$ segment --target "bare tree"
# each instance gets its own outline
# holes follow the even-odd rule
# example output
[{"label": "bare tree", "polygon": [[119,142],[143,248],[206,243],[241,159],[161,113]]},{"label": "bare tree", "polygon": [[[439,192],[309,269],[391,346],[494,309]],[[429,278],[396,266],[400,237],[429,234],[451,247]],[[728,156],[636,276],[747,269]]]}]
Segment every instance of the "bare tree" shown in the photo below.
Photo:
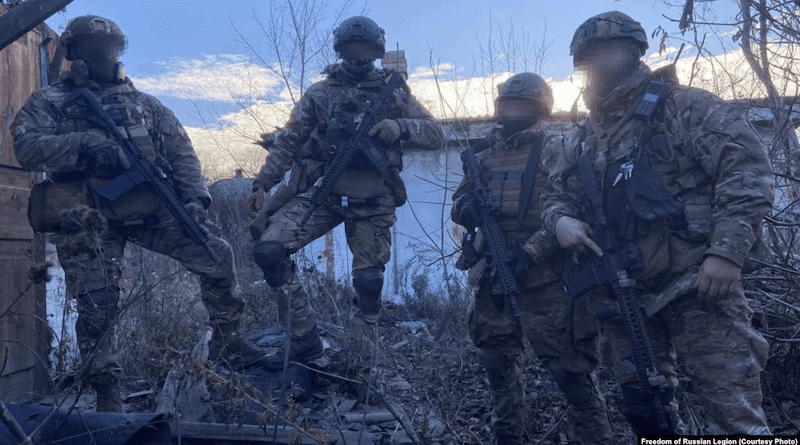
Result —
[{"label": "bare tree", "polygon": [[[726,98],[747,100],[754,104],[763,103],[769,110],[769,119],[773,127],[772,137],[766,142],[776,175],[777,194],[775,211],[769,222],[776,252],[783,260],[784,264],[793,263],[792,252],[797,252],[800,244],[796,221],[798,198],[800,194],[800,154],[797,134],[795,129],[798,119],[795,111],[800,92],[797,87],[800,74],[800,49],[796,43],[800,34],[800,7],[798,3],[778,0],[738,0],[728,3],[685,0],[677,4],[664,0],[665,4],[680,10],[680,17],[667,18],[678,25],[678,32],[670,33],[660,28],[654,35],[661,35],[661,50],[665,49],[668,41],[688,42],[694,46],[695,59],[691,67],[690,80],[717,93],[727,93]],[[704,84],[702,78],[711,79]]]},{"label": "bare tree", "polygon": [[218,179],[232,176],[234,169],[240,169],[248,176],[254,176],[263,162],[264,152],[257,145],[263,137],[279,129],[288,118],[293,106],[324,68],[335,60],[332,44],[332,31],[353,6],[353,0],[344,0],[334,6],[326,0],[269,0],[268,16],[262,17],[253,12],[252,19],[260,33],[258,40],[247,35],[240,24],[231,23],[238,42],[245,46],[250,56],[243,74],[237,73],[236,84],[227,86],[229,96],[239,109],[236,113],[224,115],[216,110],[197,110],[206,132],[201,135],[206,146],[214,147],[199,154],[206,176]]}]

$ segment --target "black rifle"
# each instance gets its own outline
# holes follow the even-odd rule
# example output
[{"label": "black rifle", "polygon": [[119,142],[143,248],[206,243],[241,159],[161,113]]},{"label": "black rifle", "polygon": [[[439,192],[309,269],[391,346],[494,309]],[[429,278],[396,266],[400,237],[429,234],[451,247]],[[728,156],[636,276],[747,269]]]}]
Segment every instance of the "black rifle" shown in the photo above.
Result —
[{"label": "black rifle", "polygon": [[644,393],[652,396],[652,405],[661,428],[665,430],[670,426],[659,394],[666,379],[657,371],[649,337],[647,333],[639,295],[635,288],[635,281],[629,277],[628,269],[635,268],[641,261],[641,253],[636,245],[620,246],[617,241],[604,210],[600,186],[591,159],[587,154],[578,159],[577,168],[580,176],[584,197],[589,206],[592,219],[593,239],[603,251],[604,255],[591,261],[575,273],[567,272],[561,275],[569,294],[574,297],[578,297],[599,286],[611,285],[616,298],[617,308],[623,319],[630,342],[633,367],[638,376]]},{"label": "black rifle", "polygon": [[208,244],[208,234],[205,228],[200,225],[188,211],[178,197],[168,176],[164,171],[169,169],[168,165],[160,166],[155,166],[149,161],[141,150],[126,135],[122,134],[112,118],[102,107],[87,88],[83,87],[74,90],[65,101],[64,107],[80,103],[88,107],[96,116],[89,116],[85,118],[97,124],[113,135],[132,165],[131,169],[125,171],[100,190],[98,194],[103,204],[112,204],[128,192],[141,184],[148,183],[160,199],[180,224],[183,232],[204,249],[213,261],[219,262],[220,258]]},{"label": "black rifle", "polygon": [[368,137],[368,133],[378,120],[377,113],[402,80],[401,75],[395,72],[391,76],[380,95],[364,114],[352,137],[347,140],[342,147],[338,147],[335,155],[330,164],[326,169],[324,176],[310,199],[311,206],[300,222],[301,226],[305,224],[314,212],[324,201],[356,153],[360,151],[365,154],[373,165],[381,171],[385,171],[389,166],[388,161],[372,139]]},{"label": "black rifle", "polygon": [[[508,299],[512,313],[515,318],[520,318],[520,311],[516,297],[519,293],[515,276],[508,257],[508,253],[500,227],[495,217],[492,197],[483,183],[477,161],[474,147],[468,147],[462,153],[462,159],[472,177],[476,196],[479,201],[480,225],[488,244],[491,263],[500,275],[501,284],[503,291],[502,297]],[[503,299],[495,300],[495,305],[501,312]]]}]

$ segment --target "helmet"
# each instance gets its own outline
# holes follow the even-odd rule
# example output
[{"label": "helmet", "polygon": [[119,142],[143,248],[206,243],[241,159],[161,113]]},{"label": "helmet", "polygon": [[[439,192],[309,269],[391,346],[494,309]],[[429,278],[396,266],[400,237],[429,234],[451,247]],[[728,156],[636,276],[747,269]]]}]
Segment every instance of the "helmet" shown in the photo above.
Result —
[{"label": "helmet", "polygon": [[347,58],[347,44],[352,43],[357,43],[361,44],[359,50],[363,58],[368,58],[374,60],[381,58],[385,52],[385,32],[372,20],[363,16],[355,16],[344,20],[333,32],[334,38],[334,50],[340,58]]},{"label": "helmet", "polygon": [[530,100],[538,102],[540,109],[546,117],[550,115],[554,102],[552,90],[544,79],[533,73],[525,72],[514,75],[498,86],[498,95],[497,100],[514,99]]},{"label": "helmet", "polygon": [[110,20],[98,16],[90,15],[75,17],[68,23],[60,38],[60,45],[67,49],[67,60],[74,60],[78,57],[70,50],[70,45],[79,39],[88,37],[95,38],[107,38],[109,43],[115,47],[121,52],[125,47],[127,42],[125,36],[117,24]]},{"label": "helmet", "polygon": [[637,43],[640,49],[640,56],[644,55],[645,51],[648,47],[648,43],[646,33],[641,24],[622,12],[616,11],[610,11],[590,18],[583,23],[576,31],[570,45],[570,55],[577,59],[578,58],[588,42],[599,40],[624,39],[629,39]]}]

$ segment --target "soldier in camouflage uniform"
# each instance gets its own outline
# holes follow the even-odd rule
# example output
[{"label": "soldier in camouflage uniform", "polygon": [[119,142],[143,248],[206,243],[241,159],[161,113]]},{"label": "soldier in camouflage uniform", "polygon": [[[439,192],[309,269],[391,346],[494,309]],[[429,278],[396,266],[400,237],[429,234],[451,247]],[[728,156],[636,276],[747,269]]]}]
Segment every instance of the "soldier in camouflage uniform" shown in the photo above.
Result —
[{"label": "soldier in camouflage uniform", "polygon": [[[571,134],[563,165],[575,165],[581,155],[589,156],[601,186],[603,206],[618,243],[635,243],[641,253],[641,264],[629,270],[645,307],[646,324],[658,372],[664,377],[659,394],[671,421],[667,429],[660,426],[647,395],[635,372],[621,360],[632,348],[619,316],[603,319],[604,359],[612,366],[624,389],[620,407],[636,433],[680,433],[680,421],[675,413],[676,359],[681,361],[695,392],[715,425],[709,425],[706,434],[770,434],[761,404],[763,398],[758,380],[767,358],[767,342],[750,324],[752,314],[739,281],[744,261],[759,240],[763,218],[771,209],[774,190],[773,172],[764,150],[745,117],[731,105],[706,91],[679,86],[670,69],[653,72],[640,60],[648,45],[642,25],[616,10],[593,17],[578,27],[570,47],[576,69],[588,72],[584,97],[591,115]],[[591,213],[581,195],[581,176],[555,173],[545,191],[544,223],[565,248],[602,255],[601,249],[590,236]],[[615,304],[613,294],[606,285],[589,293],[591,310]],[[652,114],[638,104],[657,104]]]},{"label": "soldier in camouflage uniform", "polygon": [[[217,230],[204,216],[211,200],[199,163],[187,134],[173,113],[152,96],[137,91],[125,74],[119,58],[126,44],[125,36],[113,21],[95,16],[82,16],[71,20],[59,40],[73,66],[57,83],[33,94],[17,115],[13,124],[14,147],[18,161],[26,169],[47,172],[49,179],[39,200],[32,196],[31,208],[34,214],[50,209],[50,219],[33,216],[31,220],[35,229],[56,232],[55,240],[60,262],[65,271],[68,295],[77,299],[79,315],[76,326],[80,351],[86,364],[89,384],[97,390],[97,411],[120,411],[119,378],[121,373],[114,327],[119,296],[120,263],[127,240],[176,259],[189,270],[200,275],[201,295],[209,314],[214,333],[210,350],[215,359],[224,356],[234,366],[256,364],[265,352],[244,342],[237,331],[244,303],[238,294],[232,251],[228,243],[209,232],[209,246],[221,259],[216,264],[201,247],[183,233],[180,225],[146,183],[134,188],[112,205],[100,204],[97,192],[131,165],[115,138],[93,122],[94,112],[82,104],[65,105],[65,99],[77,88],[86,87],[119,126],[155,165],[168,165],[176,193],[196,220],[210,232]],[[88,233],[92,220],[97,234]]]},{"label": "soldier in camouflage uniform", "polygon": [[[376,324],[380,313],[384,266],[390,258],[391,226],[396,222],[395,209],[406,201],[405,187],[398,173],[402,169],[401,148],[410,145],[434,150],[443,144],[443,134],[439,125],[412,95],[406,84],[402,82],[388,97],[369,136],[386,145],[381,153],[391,165],[386,171],[379,170],[365,157],[356,155],[336,183],[324,203],[315,210],[305,224],[299,223],[312,206],[310,200],[316,186],[292,199],[272,215],[253,251],[255,261],[262,268],[268,285],[278,289],[281,322],[290,335],[290,353],[293,360],[323,366],[326,361],[314,318],[309,309],[309,297],[296,273],[296,266],[290,255],[344,222],[348,245],[353,255],[352,265],[353,285],[356,295],[351,316],[351,325],[362,359],[367,359],[372,350]],[[336,152],[351,136],[350,131],[380,94],[387,82],[387,73],[374,67],[374,63],[385,51],[384,31],[369,18],[358,16],[346,19],[334,31],[334,49],[342,62],[327,67],[324,73],[327,77],[311,86],[295,106],[284,129],[277,133],[264,165],[254,181],[253,194],[248,202],[248,212],[254,216],[263,203],[265,192],[282,180],[286,171],[298,162],[329,164]],[[264,360],[264,367],[282,368],[284,353],[280,352]],[[286,319],[284,307],[291,305],[291,320]]]},{"label": "soldier in camouflage uniform", "polygon": [[[483,253],[469,257],[463,254],[456,266],[469,269],[469,280],[476,290],[469,318],[470,334],[479,351],[479,360],[487,372],[494,403],[492,421],[496,444],[522,443],[526,410],[519,358],[524,348],[523,337],[527,337],[536,354],[561,388],[572,407],[570,413],[572,436],[583,444],[613,443],[604,402],[595,387],[591,374],[599,363],[595,318],[587,316],[584,299],[572,300],[565,293],[559,278],[547,263],[557,246],[555,239],[543,230],[541,218],[541,194],[549,172],[559,158],[563,148],[562,137],[546,133],[540,120],[549,116],[553,103],[552,91],[544,80],[532,73],[522,73],[513,76],[499,86],[496,107],[498,123],[476,158],[484,183],[496,202],[496,217],[505,240],[520,292],[518,299],[521,315],[517,321],[506,303],[500,312],[492,298],[503,294],[499,274]],[[465,176],[453,196],[452,220],[472,232],[480,223],[479,204],[470,170],[465,165]],[[487,248],[477,241],[464,247],[466,252],[488,252]],[[480,240],[482,234],[479,230],[474,240]]]}]

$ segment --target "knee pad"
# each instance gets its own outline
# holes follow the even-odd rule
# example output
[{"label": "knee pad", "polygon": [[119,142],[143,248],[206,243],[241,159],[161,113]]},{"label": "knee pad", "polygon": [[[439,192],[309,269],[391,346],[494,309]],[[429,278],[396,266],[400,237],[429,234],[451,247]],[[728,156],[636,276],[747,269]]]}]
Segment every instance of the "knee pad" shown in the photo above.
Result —
[{"label": "knee pad", "polygon": [[493,349],[479,349],[478,356],[478,361],[486,370],[488,374],[493,375],[501,374],[510,366],[515,364],[516,358],[508,357],[500,351],[492,348]]},{"label": "knee pad", "polygon": [[568,372],[563,370],[550,370],[551,375],[563,393],[568,402],[577,408],[582,408],[591,404],[593,397],[593,383],[589,375],[585,374]]},{"label": "knee pad", "polygon": [[380,298],[383,285],[383,271],[379,268],[369,268],[365,269],[358,269],[353,271],[353,286],[356,291],[356,305],[364,314],[377,314],[380,310],[381,303]]},{"label": "knee pad", "polygon": [[666,420],[666,426],[660,425],[659,416],[653,404],[655,396],[659,398],[662,407],[666,407],[673,399],[675,390],[671,389],[664,390],[655,394],[644,392],[638,389],[622,387],[623,396],[619,403],[620,412],[626,417],[634,433],[638,435],[657,435],[661,434],[671,435],[678,434],[675,416],[671,416],[669,412],[664,412],[662,421]]},{"label": "knee pad", "polygon": [[359,294],[372,295],[380,295],[383,285],[384,278],[383,271],[379,268],[368,268],[366,269],[358,269],[353,271],[353,286]]},{"label": "knee pad", "polygon": [[498,350],[493,348],[491,349],[479,349],[478,358],[479,363],[483,366],[486,372],[491,388],[496,391],[504,391],[513,386],[513,376],[518,374],[512,369],[517,366],[516,357],[509,357]]},{"label": "knee pad", "polygon": [[118,293],[104,289],[79,294],[76,298],[79,304],[79,315],[76,325],[76,330],[79,330],[92,338],[96,338],[100,336],[104,330],[108,329],[117,314]]},{"label": "knee pad", "polygon": [[256,241],[252,250],[254,261],[263,270],[265,281],[272,287],[280,287],[288,281],[289,277],[287,262],[288,253],[284,244],[279,241]]}]

